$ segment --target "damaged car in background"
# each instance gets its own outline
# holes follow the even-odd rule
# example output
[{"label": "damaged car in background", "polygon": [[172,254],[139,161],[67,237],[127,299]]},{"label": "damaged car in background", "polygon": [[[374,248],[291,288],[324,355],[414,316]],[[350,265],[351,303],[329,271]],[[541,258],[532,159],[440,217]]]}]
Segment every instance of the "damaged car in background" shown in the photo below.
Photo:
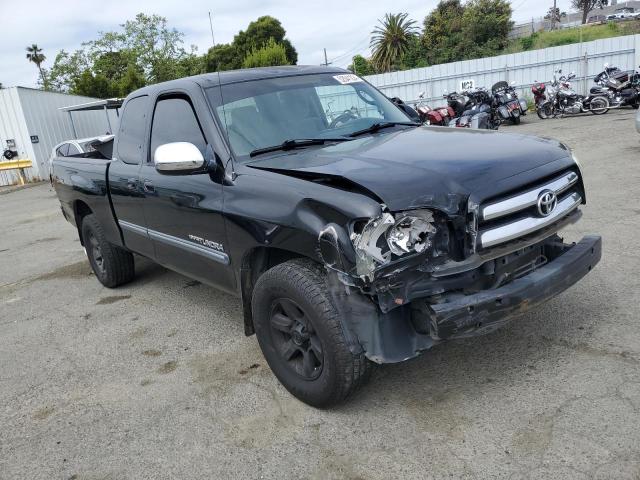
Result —
[{"label": "damaged car in background", "polygon": [[518,314],[532,309],[576,283],[600,261],[602,239],[594,234],[571,243],[563,241],[561,230],[579,219],[586,196],[580,167],[569,148],[554,140],[514,134],[421,126],[362,78],[336,68],[292,66],[233,71],[192,77],[146,87],[133,93],[126,99],[110,162],[91,158],[55,157],[51,176],[66,218],[76,227],[96,277],[107,287],[115,287],[134,279],[134,252],[194,279],[241,296],[246,335],[256,334],[261,349],[275,376],[292,394],[310,405],[325,407],[341,402],[366,381],[374,365],[405,361],[446,340],[490,332]]}]

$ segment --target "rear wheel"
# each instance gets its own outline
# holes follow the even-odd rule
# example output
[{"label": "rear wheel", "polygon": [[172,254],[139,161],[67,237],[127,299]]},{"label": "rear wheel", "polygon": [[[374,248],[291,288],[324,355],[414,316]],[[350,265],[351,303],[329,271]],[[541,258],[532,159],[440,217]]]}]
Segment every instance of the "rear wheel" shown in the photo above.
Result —
[{"label": "rear wheel", "polygon": [[598,115],[604,114],[608,112],[609,108],[609,102],[607,98],[602,96],[598,96],[593,98],[590,103],[590,110],[593,114]]},{"label": "rear wheel", "polygon": [[257,281],[252,299],[253,320],[258,341],[266,360],[276,377],[289,392],[305,403],[320,408],[327,407],[341,402],[354,392],[368,379],[373,365],[362,353],[353,354],[347,344],[338,313],[331,300],[324,272],[321,267],[311,261],[298,259],[289,261],[276,266],[264,273]]},{"label": "rear wheel", "polygon": [[94,273],[100,282],[106,287],[113,288],[128,282],[132,280],[135,275],[134,260],[133,255],[129,252],[108,242],[105,237],[102,227],[93,214],[84,217],[82,224],[82,237],[86,252],[91,266]]}]

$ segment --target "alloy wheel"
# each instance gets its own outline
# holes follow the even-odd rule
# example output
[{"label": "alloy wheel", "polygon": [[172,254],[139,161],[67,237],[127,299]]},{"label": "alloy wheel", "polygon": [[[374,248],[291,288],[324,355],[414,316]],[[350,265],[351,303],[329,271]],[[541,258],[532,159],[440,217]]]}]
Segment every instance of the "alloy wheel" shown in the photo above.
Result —
[{"label": "alloy wheel", "polygon": [[306,380],[314,380],[321,374],[324,362],[324,356],[321,342],[308,317],[296,302],[287,298],[279,298],[273,302],[270,315],[270,326],[273,343],[282,360],[286,366],[298,375]]}]

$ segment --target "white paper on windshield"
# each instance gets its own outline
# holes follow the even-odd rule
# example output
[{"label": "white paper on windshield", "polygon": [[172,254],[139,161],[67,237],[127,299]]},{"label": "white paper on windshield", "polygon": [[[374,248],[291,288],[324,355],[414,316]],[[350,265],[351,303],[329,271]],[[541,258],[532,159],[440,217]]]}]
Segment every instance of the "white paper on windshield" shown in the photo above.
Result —
[{"label": "white paper on windshield", "polygon": [[340,83],[344,85],[344,84],[348,84],[360,82],[364,81],[361,78],[354,74],[339,74],[341,75],[336,75],[332,77],[337,80]]}]

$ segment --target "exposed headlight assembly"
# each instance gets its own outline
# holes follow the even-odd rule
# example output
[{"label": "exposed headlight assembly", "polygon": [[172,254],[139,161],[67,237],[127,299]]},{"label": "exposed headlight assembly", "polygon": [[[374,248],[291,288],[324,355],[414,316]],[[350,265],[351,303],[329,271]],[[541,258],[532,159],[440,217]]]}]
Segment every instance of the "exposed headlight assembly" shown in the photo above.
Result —
[{"label": "exposed headlight assembly", "polygon": [[394,255],[398,257],[408,254],[422,253],[431,247],[436,230],[432,210],[421,209],[397,213],[393,215],[387,212],[378,217],[367,222],[359,233],[353,232],[352,239],[357,256],[356,271],[359,276],[372,278],[374,270],[379,266],[389,263]]}]

